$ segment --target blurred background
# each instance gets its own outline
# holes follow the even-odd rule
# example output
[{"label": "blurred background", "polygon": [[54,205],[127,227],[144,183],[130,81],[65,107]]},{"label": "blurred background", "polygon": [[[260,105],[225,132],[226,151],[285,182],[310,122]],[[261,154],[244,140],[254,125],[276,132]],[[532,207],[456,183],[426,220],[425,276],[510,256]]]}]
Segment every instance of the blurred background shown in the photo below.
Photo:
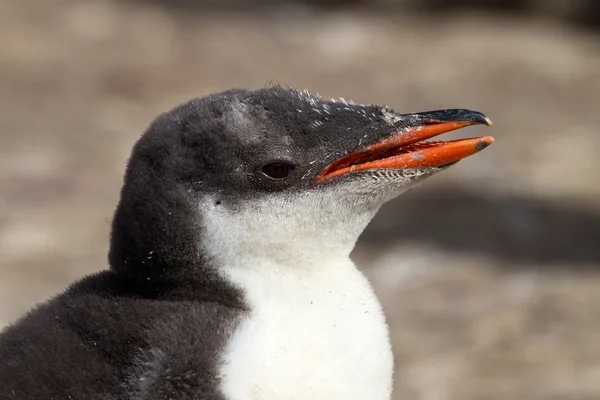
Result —
[{"label": "blurred background", "polygon": [[456,135],[494,135],[496,143],[482,153],[464,161],[386,206],[362,236],[353,257],[372,281],[389,318],[397,365],[394,399],[452,400],[559,399],[600,399],[600,14],[600,2],[593,0],[525,0],[521,1],[371,0],[288,1],[262,0],[0,0],[0,326],[11,322],[36,303],[45,300],[81,276],[105,268],[109,225],[120,189],[125,162],[133,144],[155,115],[191,98],[234,87],[262,87],[270,81],[362,103],[386,104],[403,113],[441,108],[470,108],[482,111],[494,121],[494,129],[470,128]]}]

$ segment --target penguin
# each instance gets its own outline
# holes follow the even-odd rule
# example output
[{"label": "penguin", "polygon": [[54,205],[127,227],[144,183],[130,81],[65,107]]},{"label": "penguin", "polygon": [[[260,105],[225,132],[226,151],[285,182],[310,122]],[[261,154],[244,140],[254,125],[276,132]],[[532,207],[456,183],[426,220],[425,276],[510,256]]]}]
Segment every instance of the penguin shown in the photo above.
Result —
[{"label": "penguin", "polygon": [[27,313],[0,333],[0,400],[86,400],[335,400],[388,400],[391,396],[394,364],[387,323],[372,286],[348,257],[359,236],[383,204],[431,176],[490,145],[494,139],[488,136],[448,141],[431,141],[437,135],[471,125],[492,125],[483,113],[457,108],[401,115],[386,106],[364,105],[344,100],[326,100],[317,95],[277,85],[258,89],[233,89],[189,101],[157,117],[133,146],[111,228],[108,268],[71,284],[65,291]]}]

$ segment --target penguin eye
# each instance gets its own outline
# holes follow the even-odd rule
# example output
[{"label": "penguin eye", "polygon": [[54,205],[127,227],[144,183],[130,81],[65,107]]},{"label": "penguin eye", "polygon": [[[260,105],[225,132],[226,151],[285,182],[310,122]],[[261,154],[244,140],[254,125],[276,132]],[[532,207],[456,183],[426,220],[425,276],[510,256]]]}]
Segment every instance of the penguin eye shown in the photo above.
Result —
[{"label": "penguin eye", "polygon": [[293,171],[295,167],[292,165],[282,162],[274,162],[266,165],[262,168],[262,172],[270,178],[279,180],[288,177]]}]

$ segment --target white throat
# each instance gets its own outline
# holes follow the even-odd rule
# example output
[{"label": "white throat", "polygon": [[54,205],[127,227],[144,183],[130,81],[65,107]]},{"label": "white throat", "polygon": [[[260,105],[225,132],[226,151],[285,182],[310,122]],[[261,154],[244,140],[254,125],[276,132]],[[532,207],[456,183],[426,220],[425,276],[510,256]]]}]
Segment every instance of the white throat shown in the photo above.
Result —
[{"label": "white throat", "polygon": [[321,399],[342,400],[389,400],[392,386],[393,360],[387,326],[379,303],[368,282],[349,259],[349,255],[358,237],[376,211],[352,212],[344,205],[335,205],[329,194],[322,192],[297,196],[293,199],[276,196],[260,200],[231,212],[205,203],[201,209],[205,232],[203,236],[204,251],[217,261],[224,277],[244,291],[245,299],[251,310],[235,331],[222,358],[221,376],[223,393],[228,400],[298,400]]},{"label": "white throat", "polygon": [[231,267],[242,267],[250,265],[252,269],[265,263],[276,264],[290,268],[318,268],[323,264],[324,258],[348,258],[359,236],[376,212],[376,208],[368,210],[352,210],[351,205],[335,201],[335,197],[343,197],[334,192],[315,191],[298,194],[294,196],[276,195],[255,200],[232,210],[216,205],[210,200],[201,205],[203,223],[205,230],[202,240],[204,245],[202,251],[217,260],[220,266]]}]

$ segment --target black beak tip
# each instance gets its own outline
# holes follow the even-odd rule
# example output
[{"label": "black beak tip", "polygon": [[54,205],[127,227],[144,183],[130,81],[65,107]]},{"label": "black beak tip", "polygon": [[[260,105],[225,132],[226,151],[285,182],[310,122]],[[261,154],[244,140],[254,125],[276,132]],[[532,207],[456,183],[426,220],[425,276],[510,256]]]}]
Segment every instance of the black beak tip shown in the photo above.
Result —
[{"label": "black beak tip", "polygon": [[456,120],[460,121],[464,121],[482,124],[486,125],[491,124],[491,122],[488,117],[484,114],[480,112],[471,110],[462,109],[457,110]]},{"label": "black beak tip", "polygon": [[493,122],[484,114],[480,112],[466,109],[444,109],[442,110],[437,110],[417,114],[421,117],[422,121],[428,124],[432,124],[446,122],[466,122],[474,125],[479,124],[485,125],[491,127]]},{"label": "black beak tip", "polygon": [[476,152],[480,152],[481,151],[490,145],[493,142],[482,140],[476,144]]}]

